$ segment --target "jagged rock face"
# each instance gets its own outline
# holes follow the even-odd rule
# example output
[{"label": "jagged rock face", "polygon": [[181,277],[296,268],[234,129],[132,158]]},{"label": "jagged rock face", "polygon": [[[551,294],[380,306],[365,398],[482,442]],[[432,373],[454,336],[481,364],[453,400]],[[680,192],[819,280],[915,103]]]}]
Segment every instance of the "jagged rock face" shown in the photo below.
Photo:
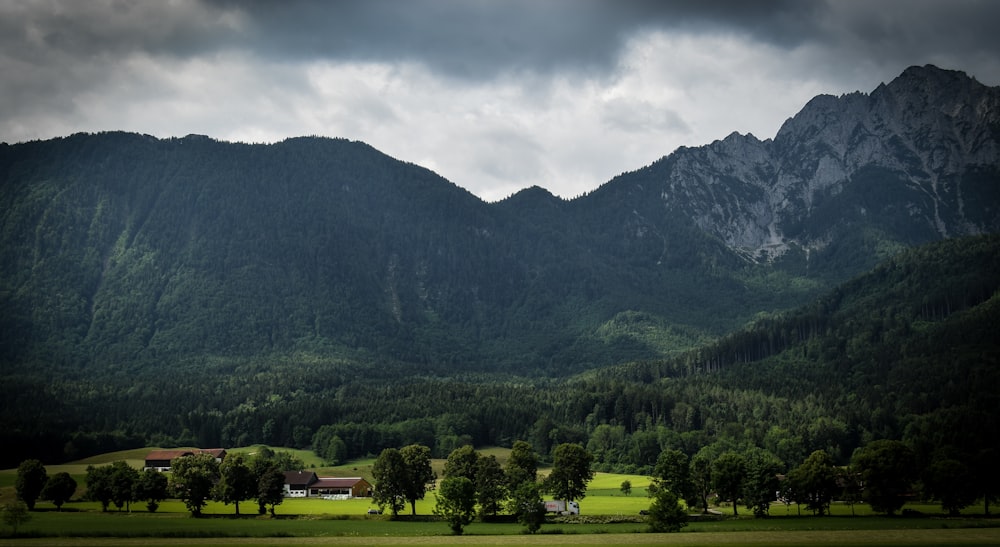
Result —
[{"label": "jagged rock face", "polygon": [[[995,208],[1000,170],[1000,88],[986,87],[963,73],[928,67],[911,67],[888,85],[882,84],[870,94],[854,93],[839,97],[817,96],[783,125],[773,140],[760,141],[752,135],[735,134],[703,147],[679,149],[659,194],[668,213],[688,215],[697,226],[721,239],[731,248],[758,259],[779,256],[793,245],[809,250],[823,247],[845,223],[897,214],[909,218],[917,240],[980,233],[1000,229],[1000,216]],[[899,219],[892,220],[898,230],[908,230]]]}]

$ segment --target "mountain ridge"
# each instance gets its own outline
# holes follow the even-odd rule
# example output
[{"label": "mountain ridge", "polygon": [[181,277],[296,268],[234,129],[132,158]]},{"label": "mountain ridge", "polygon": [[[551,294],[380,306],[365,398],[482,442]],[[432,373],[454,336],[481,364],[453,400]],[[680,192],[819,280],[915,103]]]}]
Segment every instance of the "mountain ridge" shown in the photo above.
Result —
[{"label": "mountain ridge", "polygon": [[[429,170],[391,158],[366,144],[342,139],[300,137],[266,145],[228,143],[197,135],[168,139],[116,132],[0,146],[2,249],[0,300],[6,310],[0,356],[8,364],[42,360],[68,364],[154,362],[201,354],[247,354],[309,350],[483,370],[502,368],[558,374],[683,351],[740,326],[757,315],[795,306],[904,248],[946,237],[1000,230],[999,88],[988,88],[959,72],[916,66],[869,94],[815,97],[770,140],[737,134],[698,148],[682,148],[644,168],[621,175],[582,197],[565,201],[540,188],[528,188],[498,203],[487,203]],[[650,325],[671,325],[687,337],[649,335]],[[637,316],[650,319],[622,332]]]},{"label": "mountain ridge", "polygon": [[[912,202],[937,236],[928,233],[907,241],[903,234],[888,234],[910,245],[936,238],[998,230],[995,211],[980,211],[968,203],[996,204],[996,184],[979,184],[977,170],[986,171],[991,182],[997,175],[1000,88],[987,87],[957,71],[949,71],[930,66],[909,68],[888,84],[882,84],[869,94],[819,95],[783,124],[772,140],[736,133],[702,147],[683,147],[644,169],[666,171],[652,177],[640,177],[647,190],[638,193],[643,201],[661,203],[669,212],[690,217],[700,228],[722,239],[730,248],[754,259],[773,260],[794,249],[822,250],[830,238],[836,236],[836,226],[819,226],[803,233],[800,226],[814,212],[826,214],[821,207],[855,184],[863,184],[866,173],[874,172],[883,184],[898,183],[901,198]],[[857,215],[873,213],[860,207],[846,213]],[[953,216],[942,213],[947,207]],[[619,177],[610,183],[631,177]]]}]

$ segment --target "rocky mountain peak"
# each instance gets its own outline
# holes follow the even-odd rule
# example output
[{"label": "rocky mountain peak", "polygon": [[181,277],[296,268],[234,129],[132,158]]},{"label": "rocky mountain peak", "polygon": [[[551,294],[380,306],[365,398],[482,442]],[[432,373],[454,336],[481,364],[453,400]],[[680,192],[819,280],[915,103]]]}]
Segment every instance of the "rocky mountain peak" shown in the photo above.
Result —
[{"label": "rocky mountain peak", "polygon": [[1000,171],[999,141],[1000,88],[984,86],[964,73],[927,66],[909,68],[889,84],[882,84],[869,94],[856,92],[839,96],[819,95],[808,102],[799,113],[785,122],[772,141],[735,133],[706,146],[678,150],[660,196],[670,214],[688,214],[697,226],[720,238],[732,249],[759,260],[779,257],[791,248],[820,249],[847,223],[873,223],[893,233],[885,237],[910,243],[931,239],[996,230],[1000,225],[996,204],[997,175]]}]

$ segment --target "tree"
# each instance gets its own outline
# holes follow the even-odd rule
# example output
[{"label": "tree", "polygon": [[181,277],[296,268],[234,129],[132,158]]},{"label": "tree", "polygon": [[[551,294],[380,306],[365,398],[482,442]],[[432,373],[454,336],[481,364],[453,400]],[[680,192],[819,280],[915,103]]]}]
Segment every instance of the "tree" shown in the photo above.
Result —
[{"label": "tree", "polygon": [[650,506],[647,520],[650,532],[658,533],[669,532],[678,532],[687,525],[688,517],[680,502],[679,495],[667,488],[659,488],[656,493]]},{"label": "tree", "polygon": [[32,519],[27,504],[20,500],[5,504],[2,511],[4,523],[12,527],[12,535],[16,536],[18,527],[26,523]]},{"label": "tree", "polygon": [[258,450],[256,454],[249,459],[248,466],[257,489],[256,495],[258,506],[258,514],[263,515],[267,513],[267,503],[261,500],[259,488],[264,475],[273,469],[283,476],[282,469],[274,458],[275,454],[273,450],[265,446]]},{"label": "tree", "polygon": [[77,487],[77,483],[66,471],[57,473],[48,480],[41,494],[42,499],[50,500],[56,506],[57,510],[61,510],[61,506],[66,502],[70,500],[75,493]]},{"label": "tree", "polygon": [[219,466],[215,458],[210,454],[203,453],[180,457],[171,462],[172,472],[169,480],[170,489],[175,497],[184,501],[187,509],[191,512],[192,516],[199,517],[211,494],[213,488],[219,477]]},{"label": "tree", "polygon": [[531,445],[525,441],[518,440],[513,444],[511,452],[505,466],[508,488],[510,492],[514,492],[522,484],[527,482],[532,483],[537,483],[537,474],[538,458]]},{"label": "tree", "polygon": [[437,496],[437,503],[434,510],[434,514],[444,518],[449,524],[452,531],[457,535],[462,535],[465,526],[472,522],[475,516],[476,493],[474,483],[465,476],[454,476],[443,479],[438,489]]},{"label": "tree", "polygon": [[380,454],[374,463],[372,472],[375,483],[373,499],[383,510],[388,506],[394,517],[405,507],[406,495],[406,486],[405,482],[407,473],[406,466],[400,451],[394,448],[386,448]]},{"label": "tree", "polygon": [[327,459],[331,465],[339,465],[347,461],[348,453],[346,444],[339,436],[335,435],[330,439],[326,452],[327,454]]},{"label": "tree", "polygon": [[632,485],[630,480],[624,480],[620,486],[620,490],[624,496],[630,496],[632,489]]},{"label": "tree", "polygon": [[591,468],[593,456],[579,444],[573,443],[564,443],[556,446],[553,452],[553,467],[545,482],[545,489],[553,494],[555,498],[564,501],[583,500],[586,494],[587,485],[593,478],[594,472]]},{"label": "tree", "polygon": [[826,450],[818,450],[810,454],[803,463],[788,473],[787,479],[795,485],[795,491],[799,500],[804,501],[809,509],[822,516],[826,513],[837,490],[837,476],[833,460]]},{"label": "tree", "polygon": [[711,492],[713,484],[712,469],[712,462],[706,455],[699,453],[692,458],[690,463],[692,491],[703,513],[708,513],[708,497]]},{"label": "tree", "polygon": [[737,504],[743,489],[743,481],[746,475],[746,462],[743,456],[735,452],[729,451],[719,456],[712,465],[712,479],[714,487],[721,499],[732,502],[734,515],[738,515]]},{"label": "tree", "polygon": [[976,452],[972,461],[973,468],[977,470],[977,475],[980,485],[980,492],[984,501],[984,510],[986,517],[990,516],[990,504],[1000,499],[1000,470],[995,463],[1000,457],[996,448],[985,448]]},{"label": "tree", "polygon": [[746,472],[743,485],[743,500],[748,509],[751,509],[757,518],[766,517],[769,513],[770,503],[776,499],[776,493],[780,487],[778,477],[783,468],[783,463],[768,451],[758,448],[750,450],[745,457],[746,465]]},{"label": "tree", "polygon": [[213,490],[214,498],[227,504],[235,504],[235,515],[239,516],[239,503],[253,498],[257,492],[258,483],[254,479],[252,471],[246,464],[242,454],[228,454],[218,469],[220,477]]},{"label": "tree", "polygon": [[843,449],[849,437],[846,424],[836,419],[824,415],[815,419],[806,429],[807,445],[815,450],[824,450],[835,460],[840,461],[844,460]]},{"label": "tree", "polygon": [[546,512],[545,505],[540,496],[539,485],[535,482],[526,482],[519,484],[512,493],[512,497],[509,506],[509,510],[526,529],[528,533],[533,534],[538,531],[545,520]]},{"label": "tree", "polygon": [[110,488],[111,500],[120,511],[124,508],[129,511],[130,502],[133,500],[133,492],[134,486],[138,479],[139,475],[138,471],[124,461],[120,460],[114,462],[109,466],[110,470]]},{"label": "tree", "polygon": [[692,500],[696,499],[691,478],[690,464],[687,455],[678,450],[669,449],[661,452],[654,467],[654,475],[653,480],[654,490],[667,489],[673,492],[680,498],[686,500]]},{"label": "tree", "polygon": [[475,483],[477,498],[482,514],[495,516],[500,511],[502,503],[507,497],[506,477],[498,461],[494,455],[480,457],[477,463]]},{"label": "tree", "polygon": [[33,510],[36,502],[43,490],[48,479],[46,470],[42,462],[36,459],[29,459],[24,461],[18,466],[15,484],[16,497],[25,503],[29,511]]},{"label": "tree", "polygon": [[865,486],[864,495],[874,511],[893,514],[903,506],[906,500],[906,495],[911,492],[913,479],[914,456],[909,447],[901,441],[893,440],[876,440],[863,447],[856,449],[851,462],[858,471]]},{"label": "tree", "polygon": [[156,512],[160,502],[168,497],[168,479],[166,475],[154,469],[146,469],[140,473],[134,486],[133,495],[133,499],[137,501],[146,501],[147,509],[150,512]]},{"label": "tree", "polygon": [[405,468],[404,485],[403,483],[404,497],[411,505],[411,513],[416,516],[415,505],[417,500],[424,499],[428,484],[434,481],[436,477],[431,465],[431,452],[429,447],[417,444],[413,444],[404,447],[399,451]]},{"label": "tree", "polygon": [[111,501],[112,497],[112,469],[110,465],[100,466],[101,467],[87,466],[85,480],[87,487],[86,497],[91,500],[100,502],[102,507],[102,511],[106,512]]},{"label": "tree", "polygon": [[862,489],[860,481],[860,475],[852,465],[836,468],[836,472],[837,482],[841,485],[840,499],[851,507],[853,517],[855,513],[854,506],[862,500]]},{"label": "tree", "polygon": [[276,466],[272,466],[263,473],[258,480],[257,487],[257,499],[262,508],[265,504],[270,506],[270,513],[272,517],[275,515],[275,507],[283,502],[284,497],[283,493],[284,487],[284,473]]},{"label": "tree", "polygon": [[299,458],[290,452],[284,451],[276,451],[272,459],[282,471],[299,471],[305,468],[304,462]]},{"label": "tree", "polygon": [[443,472],[445,477],[465,477],[474,482],[479,456],[471,445],[465,445],[452,451],[449,455],[445,464]]},{"label": "tree", "polygon": [[976,476],[969,467],[954,455],[939,450],[924,473],[923,483],[925,487],[925,493],[929,498],[936,499],[940,502],[943,509],[953,516],[957,516],[962,509],[974,503],[979,496],[979,487]]},{"label": "tree", "polygon": [[786,512],[788,511],[788,507],[791,503],[795,503],[797,508],[797,514],[801,517],[801,504],[806,497],[801,492],[801,488],[797,482],[797,477],[790,472],[780,484],[779,491],[779,498],[786,506]]},{"label": "tree", "polygon": [[599,424],[590,434],[586,447],[594,456],[596,461],[607,464],[613,464],[618,462],[626,452],[626,440],[628,436],[625,430],[624,426],[619,425]]}]

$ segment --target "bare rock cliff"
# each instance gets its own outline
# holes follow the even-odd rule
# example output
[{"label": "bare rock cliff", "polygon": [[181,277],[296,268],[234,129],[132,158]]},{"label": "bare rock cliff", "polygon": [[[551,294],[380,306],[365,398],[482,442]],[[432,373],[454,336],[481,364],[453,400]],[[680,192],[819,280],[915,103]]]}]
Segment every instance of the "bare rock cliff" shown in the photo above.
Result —
[{"label": "bare rock cliff", "polygon": [[890,223],[893,229],[949,237],[998,230],[1000,218],[996,209],[1000,166],[1000,88],[986,86],[962,73],[929,66],[909,68],[889,84],[882,84],[869,94],[858,92],[837,97],[822,95],[811,100],[797,115],[786,121],[773,140],[760,141],[752,135],[734,134],[703,147],[678,149],[660,195],[669,214],[687,214],[695,224],[746,256],[759,260],[780,256],[793,246],[807,250],[822,248],[845,223],[875,219],[873,226]]}]

